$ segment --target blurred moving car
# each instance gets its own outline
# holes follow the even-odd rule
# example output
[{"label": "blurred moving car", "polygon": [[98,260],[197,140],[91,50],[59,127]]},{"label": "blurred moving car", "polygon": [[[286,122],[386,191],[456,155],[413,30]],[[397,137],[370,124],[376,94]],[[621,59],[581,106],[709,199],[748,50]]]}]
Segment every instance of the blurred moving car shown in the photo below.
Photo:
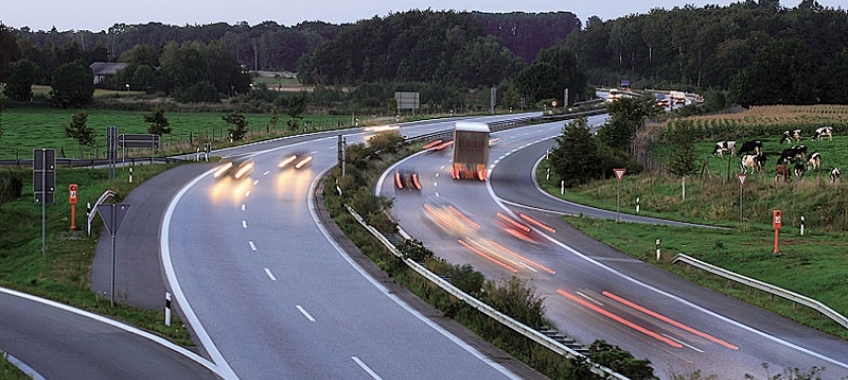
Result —
[{"label": "blurred moving car", "polygon": [[252,173],[255,165],[253,158],[249,156],[238,156],[227,160],[213,173],[214,178],[222,178],[226,176],[230,176],[236,179],[240,179],[245,177]]},{"label": "blurred moving car", "polygon": [[418,177],[418,173],[414,171],[404,170],[400,170],[395,173],[395,184],[397,189],[400,190],[406,189],[413,190],[421,190],[421,185]]},{"label": "blurred moving car", "polygon": [[291,167],[296,169],[300,169],[306,166],[313,160],[313,156],[314,152],[306,153],[300,152],[285,155],[278,165],[278,168],[285,169]]}]

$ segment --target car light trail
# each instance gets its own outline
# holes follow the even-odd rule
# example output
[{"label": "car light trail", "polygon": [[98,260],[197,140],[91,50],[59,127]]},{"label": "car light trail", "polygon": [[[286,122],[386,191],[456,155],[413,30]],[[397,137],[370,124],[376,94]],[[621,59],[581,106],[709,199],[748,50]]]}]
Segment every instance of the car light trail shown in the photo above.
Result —
[{"label": "car light trail", "polygon": [[571,300],[580,304],[585,307],[632,329],[649,336],[657,340],[675,348],[682,348],[683,345],[646,328],[637,325],[613,313],[603,309],[569,293],[561,289],[557,289],[557,293]]},{"label": "car light trail", "polygon": [[519,217],[524,220],[550,233],[556,233],[556,230],[553,228],[523,213],[519,213]]},{"label": "car light trail", "polygon": [[509,265],[502,262],[491,256],[472,246],[461,239],[457,241],[470,250],[476,253],[482,257],[496,264],[497,265],[502,267],[513,273],[517,273],[518,271],[517,269]]},{"label": "car light trail", "polygon": [[516,258],[524,262],[526,262],[537,268],[542,270],[551,274],[556,274],[555,271],[545,266],[527,258],[499,244],[494,241],[490,241],[491,244],[499,249]]},{"label": "car light trail", "polygon": [[607,291],[603,291],[602,294],[607,297],[633,309],[667,323],[691,333],[726,347],[732,350],[738,350],[738,347],[722,340],[683,324],[677,321],[638,305],[632,302],[618,296]]}]

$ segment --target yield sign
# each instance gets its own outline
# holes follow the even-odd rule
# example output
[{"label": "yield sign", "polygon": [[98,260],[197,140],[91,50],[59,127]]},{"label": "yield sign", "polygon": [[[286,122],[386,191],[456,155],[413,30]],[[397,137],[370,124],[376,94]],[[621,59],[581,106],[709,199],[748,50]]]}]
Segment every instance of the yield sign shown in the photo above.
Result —
[{"label": "yield sign", "polygon": [[620,181],[621,181],[626,171],[626,169],[624,168],[617,168],[613,170],[619,182]]},{"label": "yield sign", "polygon": [[101,216],[107,231],[113,237],[115,237],[120,226],[124,218],[130,207],[128,204],[102,204],[97,206],[97,210]]},{"label": "yield sign", "polygon": [[744,186],[744,184],[748,176],[747,174],[739,174],[738,177],[738,181],[739,179],[740,186]]}]

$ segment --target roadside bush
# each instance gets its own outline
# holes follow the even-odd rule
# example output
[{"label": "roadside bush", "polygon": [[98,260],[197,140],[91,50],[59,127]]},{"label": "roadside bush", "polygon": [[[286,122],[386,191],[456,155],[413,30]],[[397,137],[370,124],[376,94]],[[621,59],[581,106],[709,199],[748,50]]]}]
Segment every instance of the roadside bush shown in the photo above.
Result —
[{"label": "roadside bush", "polygon": [[23,179],[25,174],[21,171],[13,171],[9,169],[0,172],[0,204],[11,202],[21,197],[23,186]]},{"label": "roadside bush", "polygon": [[535,293],[535,288],[526,284],[523,280],[513,275],[510,279],[498,282],[492,281],[486,282],[484,286],[484,302],[524,324],[532,328],[537,329],[541,328],[544,324],[544,297],[538,297]]}]

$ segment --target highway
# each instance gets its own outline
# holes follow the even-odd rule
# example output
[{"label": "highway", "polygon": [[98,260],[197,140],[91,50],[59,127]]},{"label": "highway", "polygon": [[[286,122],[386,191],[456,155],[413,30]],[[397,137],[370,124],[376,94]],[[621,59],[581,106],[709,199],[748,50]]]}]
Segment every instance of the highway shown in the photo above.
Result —
[{"label": "highway", "polygon": [[[551,138],[561,134],[562,122],[497,132],[500,139],[490,150],[491,176],[489,182],[455,181],[450,178],[451,150],[421,153],[399,163],[384,174],[391,175],[397,169],[417,171],[423,188],[420,192],[395,189],[392,181],[384,180],[375,191],[395,199],[392,213],[406,232],[423,242],[439,256],[454,264],[471,264],[490,279],[501,279],[516,275],[531,281],[538,293],[546,298],[547,315],[562,331],[587,345],[599,338],[631,351],[637,358],[650,358],[658,375],[667,379],[673,374],[688,374],[700,369],[703,375],[716,375],[720,378],[743,378],[746,373],[764,379],[782,372],[783,367],[797,367],[805,371],[814,366],[826,367],[825,378],[848,377],[848,343],[723,295],[703,288],[616,251],[579,233],[562,221],[559,216],[565,213],[590,215],[615,219],[615,212],[590,209],[556,200],[536,189],[531,178],[534,165],[555,142]],[[507,230],[497,216],[498,212],[520,221],[520,214],[528,215],[554,228],[556,233],[544,232],[539,228],[532,232],[533,241],[526,241],[527,236]],[[425,204],[432,208],[453,206],[467,218],[458,228],[440,228],[438,219],[426,217]],[[604,120],[600,116],[590,118],[590,124],[597,126]]]},{"label": "highway", "polygon": [[187,379],[215,379],[215,365],[194,353],[173,344],[162,338],[90,313],[83,312],[66,306],[10,290],[0,288],[0,348],[35,370],[46,379],[135,379],[142,380],[172,378]]},{"label": "highway", "polygon": [[[247,179],[213,178],[211,171],[190,181],[171,202],[161,229],[161,253],[170,288],[205,350],[226,378],[262,379],[297,378],[371,379],[384,378],[426,379],[439,378],[516,378],[514,374],[463,342],[405,304],[356,265],[328,235],[324,226],[319,223],[311,194],[320,176],[336,164],[337,135],[329,133],[254,145],[228,151],[232,155],[253,151],[254,171]],[[303,169],[279,169],[277,165],[289,152],[308,152],[315,158]],[[423,123],[404,129],[404,133],[421,134],[452,128],[452,121]],[[346,130],[348,144],[359,142],[373,134]]]}]

